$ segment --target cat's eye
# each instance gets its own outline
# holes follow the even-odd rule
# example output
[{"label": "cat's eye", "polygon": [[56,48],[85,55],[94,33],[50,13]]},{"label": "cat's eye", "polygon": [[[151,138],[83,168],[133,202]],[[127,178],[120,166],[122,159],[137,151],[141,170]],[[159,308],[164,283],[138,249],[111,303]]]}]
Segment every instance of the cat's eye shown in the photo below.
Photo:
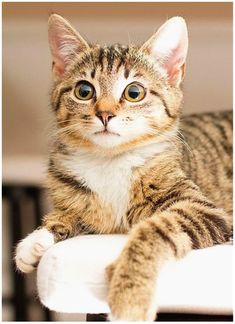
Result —
[{"label": "cat's eye", "polygon": [[87,81],[79,81],[76,86],[74,92],[75,96],[80,100],[89,100],[94,96],[95,92],[95,90],[91,83],[90,83]]},{"label": "cat's eye", "polygon": [[123,94],[125,99],[131,102],[136,102],[140,101],[144,98],[146,93],[145,88],[141,85],[137,83],[130,83],[125,89]]}]

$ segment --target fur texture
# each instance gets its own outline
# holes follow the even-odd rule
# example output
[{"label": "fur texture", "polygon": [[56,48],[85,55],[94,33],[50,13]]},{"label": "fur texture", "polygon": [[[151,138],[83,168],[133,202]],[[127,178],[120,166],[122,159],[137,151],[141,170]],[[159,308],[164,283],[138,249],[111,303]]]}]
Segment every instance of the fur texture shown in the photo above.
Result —
[{"label": "fur texture", "polygon": [[[169,260],[181,258],[192,249],[202,248],[225,242],[230,237],[232,224],[232,112],[208,113],[181,118],[182,94],[180,85],[183,78],[187,47],[187,29],[184,20],[179,17],[172,18],[163,25],[155,35],[141,47],[116,45],[108,46],[90,45],[59,15],[51,15],[49,22],[49,39],[54,62],[53,69],[55,80],[51,95],[51,101],[56,121],[55,141],[50,156],[47,184],[55,209],[43,218],[42,227],[58,241],[77,235],[89,233],[129,233],[129,241],[116,262],[108,267],[107,272],[109,283],[109,304],[112,312],[111,318],[117,320],[154,320],[157,308],[154,295],[156,279],[164,264]],[[25,272],[33,270],[32,266],[40,257],[25,260],[22,253],[16,252],[17,267]],[[33,249],[35,242],[28,236],[24,241],[25,250]],[[133,90],[144,94],[139,101],[135,99],[136,94],[127,90],[130,85],[134,86]],[[83,99],[92,94],[90,100]],[[28,263],[27,269],[22,263]]]}]

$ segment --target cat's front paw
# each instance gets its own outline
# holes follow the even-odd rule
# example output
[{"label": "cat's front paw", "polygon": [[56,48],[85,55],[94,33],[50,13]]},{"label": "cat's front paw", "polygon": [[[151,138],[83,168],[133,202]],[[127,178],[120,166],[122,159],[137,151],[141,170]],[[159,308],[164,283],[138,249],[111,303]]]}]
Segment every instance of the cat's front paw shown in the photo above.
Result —
[{"label": "cat's front paw", "polygon": [[153,291],[149,287],[152,283],[150,278],[146,280],[146,276],[144,279],[141,275],[141,270],[137,276],[134,270],[132,273],[132,265],[130,261],[121,258],[106,268],[106,272],[109,285],[108,301],[111,312],[109,316],[109,321],[153,321],[156,317],[157,305],[153,303]]},{"label": "cat's front paw", "polygon": [[36,267],[40,259],[47,249],[54,244],[54,236],[47,229],[43,228],[34,231],[30,234],[24,239],[17,244],[15,255],[15,261],[17,269],[25,273],[29,273],[33,271]]}]

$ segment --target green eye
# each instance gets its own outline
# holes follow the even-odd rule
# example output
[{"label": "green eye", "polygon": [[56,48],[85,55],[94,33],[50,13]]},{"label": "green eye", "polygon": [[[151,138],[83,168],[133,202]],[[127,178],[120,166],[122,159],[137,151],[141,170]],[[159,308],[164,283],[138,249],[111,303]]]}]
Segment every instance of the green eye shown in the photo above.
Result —
[{"label": "green eye", "polygon": [[75,96],[80,100],[89,100],[93,97],[95,92],[94,88],[89,82],[85,81],[80,81],[76,86],[74,92]]},{"label": "green eye", "polygon": [[132,102],[137,102],[142,100],[145,96],[146,92],[143,86],[137,83],[131,83],[125,88],[124,93],[124,98],[129,101]]}]

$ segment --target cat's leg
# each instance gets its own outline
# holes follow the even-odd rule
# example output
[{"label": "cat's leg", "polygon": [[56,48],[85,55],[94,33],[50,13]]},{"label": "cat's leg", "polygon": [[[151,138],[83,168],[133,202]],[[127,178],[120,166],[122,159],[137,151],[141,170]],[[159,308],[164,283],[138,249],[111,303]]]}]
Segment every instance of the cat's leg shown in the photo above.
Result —
[{"label": "cat's leg", "polygon": [[130,238],[118,259],[107,269],[107,273],[109,280],[109,291],[108,300],[111,311],[110,320],[138,321],[153,321],[157,312],[157,302],[155,296],[157,289],[157,278],[164,264],[170,260],[175,260],[181,258],[187,254],[190,250],[207,247],[217,243],[224,243],[229,237],[231,228],[227,216],[223,210],[218,209],[198,192],[192,193],[190,198],[188,191],[181,199],[178,195],[174,202],[174,195],[169,195],[167,200],[162,199],[163,207],[161,211],[157,211],[149,218],[142,221],[134,227],[130,233]]},{"label": "cat's leg", "polygon": [[15,253],[15,262],[18,270],[27,273],[32,272],[36,267],[40,259],[46,251],[49,248],[57,242],[65,239],[72,236],[76,235],[79,228],[79,224],[76,224],[76,217],[68,214],[63,213],[59,211],[53,211],[44,217],[42,224],[43,225],[31,233],[18,243]]}]

